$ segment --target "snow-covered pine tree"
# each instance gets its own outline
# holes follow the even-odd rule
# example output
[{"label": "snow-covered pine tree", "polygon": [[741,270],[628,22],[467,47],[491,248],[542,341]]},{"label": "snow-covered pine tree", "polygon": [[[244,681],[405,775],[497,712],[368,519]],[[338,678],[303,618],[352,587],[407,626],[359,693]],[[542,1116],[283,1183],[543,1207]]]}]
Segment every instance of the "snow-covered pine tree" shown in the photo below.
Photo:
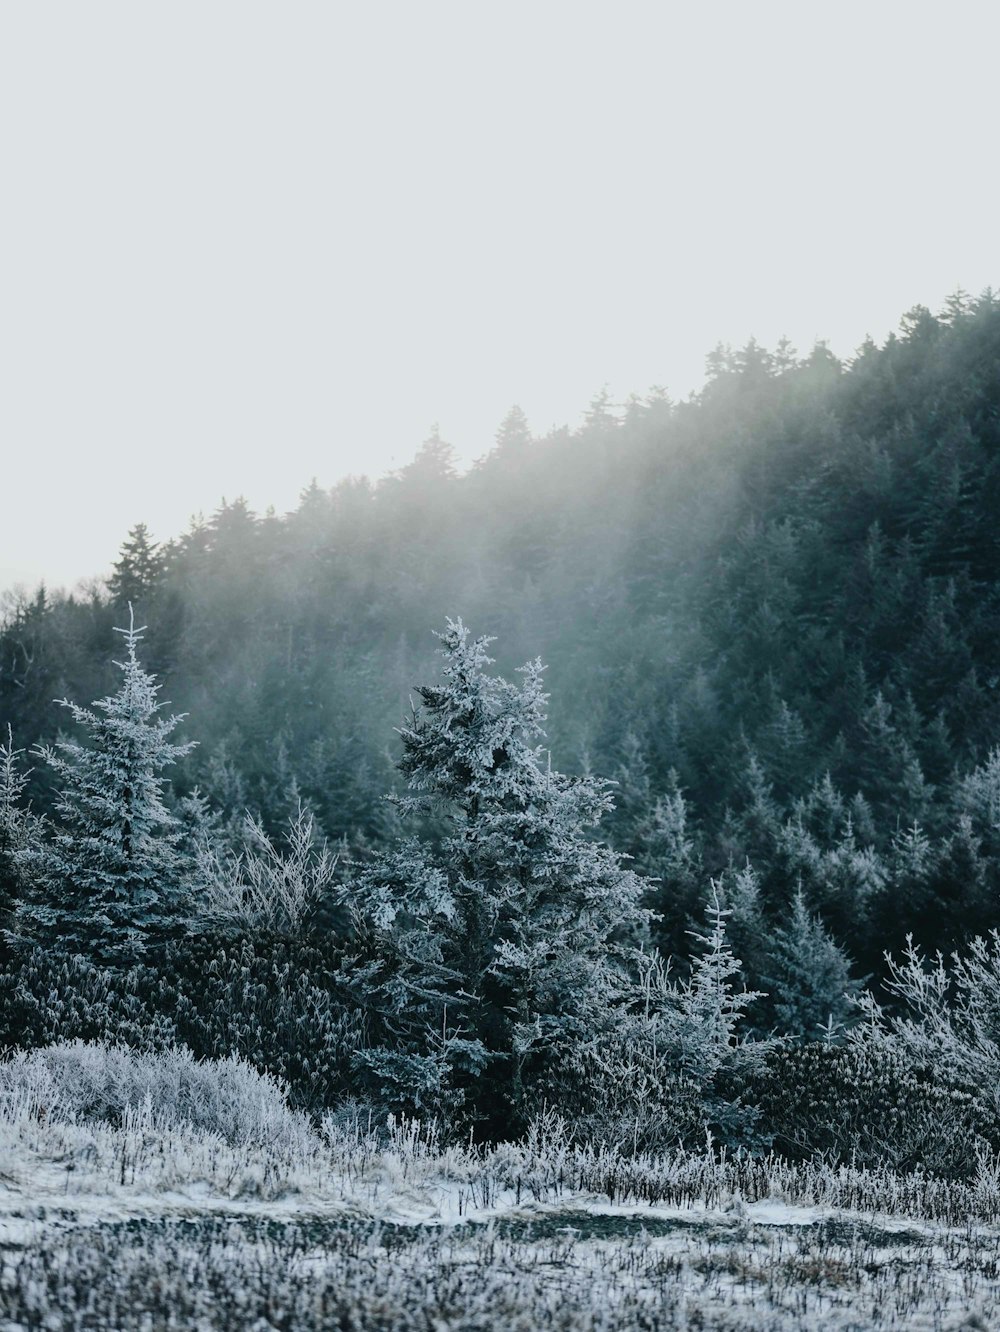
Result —
[{"label": "snow-covered pine tree", "polygon": [[14,748],[12,731],[8,725],[7,742],[0,746],[0,958],[5,953],[8,933],[12,930],[15,907],[25,897],[30,879],[29,861],[39,842],[41,821],[31,813],[23,801],[28,778],[21,765],[24,751]]},{"label": "snow-covered pine tree", "polygon": [[461,620],[449,621],[441,638],[445,660],[442,683],[418,689],[422,707],[402,731],[403,753],[399,765],[412,793],[399,801],[403,813],[438,805],[451,819],[453,831],[436,846],[415,842],[377,861],[357,881],[355,901],[362,920],[381,936],[381,947],[395,956],[392,1000],[398,1012],[447,1013],[486,1057],[484,1095],[490,1112],[507,1125],[527,1108],[531,1086],[540,1087],[564,1053],[613,1024],[633,974],[634,944],[647,932],[648,912],[639,904],[648,885],[611,850],[587,835],[613,805],[603,782],[553,773],[540,741],[547,699],[539,660],[522,667],[520,686],[489,674],[488,638],[471,639]]},{"label": "snow-covered pine tree", "polygon": [[860,983],[851,979],[849,959],[827,932],[819,917],[810,912],[800,885],[796,892],[786,924],[775,930],[769,944],[770,957],[764,980],[770,996],[774,1018],[781,1033],[810,1040],[827,1039],[844,1032],[856,1010],[853,1000]]},{"label": "snow-covered pine tree", "polygon": [[757,1113],[742,1101],[745,1076],[760,1065],[770,1042],[755,1038],[743,1028],[748,1009],[765,995],[737,985],[743,964],[734,954],[727,933],[727,920],[733,915],[720,896],[720,885],[712,880],[705,911],[705,927],[690,932],[695,945],[690,974],[676,989],[676,1064],[701,1089],[702,1111],[711,1127],[726,1141],[739,1142],[752,1129]]},{"label": "snow-covered pine tree", "polygon": [[716,882],[712,881],[705,912],[705,929],[689,931],[695,943],[690,975],[677,990],[683,1068],[701,1082],[708,1083],[741,1042],[739,1028],[748,1007],[759,995],[735,984],[741,973],[741,960],[734,955],[728,938],[726,923],[732,911],[724,905]]},{"label": "snow-covered pine tree", "polygon": [[142,668],[136,655],[143,631],[135,627],[131,609],[129,628],[115,630],[125,636],[126,660],[115,663],[124,674],[119,691],[86,708],[60,699],[89,737],[86,745],[65,738],[38,751],[63,783],[55,803],[56,826],[41,863],[44,891],[21,905],[14,920],[17,934],[36,943],[84,955],[102,964],[128,963],[141,954],[147,941],[167,926],[175,906],[183,861],[177,847],[181,827],[164,805],[162,771],[194,747],[168,741],[182,716],[159,717],[158,684]]}]

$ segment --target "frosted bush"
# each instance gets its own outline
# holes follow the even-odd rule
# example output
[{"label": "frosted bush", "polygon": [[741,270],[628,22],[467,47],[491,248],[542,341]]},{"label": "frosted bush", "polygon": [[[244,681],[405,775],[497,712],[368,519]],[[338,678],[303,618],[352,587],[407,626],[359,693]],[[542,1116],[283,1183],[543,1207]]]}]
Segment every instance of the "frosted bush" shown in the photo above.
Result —
[{"label": "frosted bush", "polygon": [[731,911],[723,906],[718,884],[712,882],[705,933],[693,931],[697,946],[689,977],[675,981],[669,974],[669,962],[656,953],[641,956],[634,1008],[609,1036],[590,1043],[566,1061],[577,1089],[576,1101],[560,1098],[573,1115],[575,1129],[583,1139],[614,1143],[622,1151],[703,1143],[707,1131],[727,1143],[753,1141],[755,1112],[740,1096],[745,1077],[761,1065],[771,1042],[747,1037],[741,1029],[748,1005],[760,995],[735,986],[741,965],[730,948],[725,922]]},{"label": "frosted bush", "polygon": [[901,960],[885,954],[889,974],[884,986],[898,1004],[895,1010],[884,1009],[868,991],[858,1001],[866,1020],[851,1034],[857,1044],[899,1051],[917,1067],[933,1071],[935,1077],[975,1092],[993,1119],[995,1132],[1000,1131],[1000,934],[993,930],[988,938],[974,937],[963,954],[953,953],[948,963],[940,953],[928,960],[908,936]]},{"label": "frosted bush", "polygon": [[220,1136],[232,1144],[303,1145],[311,1135],[308,1118],[288,1107],[284,1086],[273,1076],[261,1073],[240,1058],[199,1061],[184,1047],[153,1053],[136,1052],[120,1047],[79,1041],[16,1054],[0,1065],[0,1101],[28,1096],[49,1120],[122,1122],[128,1110],[145,1106],[158,1126],[165,1128],[182,1123]]},{"label": "frosted bush", "polygon": [[314,913],[332,888],[338,860],[318,834],[313,814],[301,806],[287,824],[284,850],[278,848],[268,836],[260,821],[248,814],[244,820],[243,847],[237,854],[208,841],[199,848],[197,860],[201,886],[200,915],[222,928],[238,932],[250,929],[295,937],[305,931]]}]

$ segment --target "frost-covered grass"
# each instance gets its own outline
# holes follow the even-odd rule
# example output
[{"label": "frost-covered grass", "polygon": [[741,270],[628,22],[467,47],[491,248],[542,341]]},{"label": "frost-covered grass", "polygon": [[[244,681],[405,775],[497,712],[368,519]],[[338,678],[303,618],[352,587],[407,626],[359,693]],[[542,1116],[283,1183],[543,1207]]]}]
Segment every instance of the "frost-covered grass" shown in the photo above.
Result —
[{"label": "frost-covered grass", "polygon": [[861,1224],[845,1228],[831,1222],[780,1227],[743,1221],[665,1227],[622,1225],[587,1234],[586,1217],[564,1212],[538,1233],[499,1224],[399,1228],[357,1223],[330,1225],[227,1220],[52,1229],[16,1262],[4,1282],[5,1328],[198,1329],[376,1329],[380,1332],[529,1332],[537,1327],[582,1332],[694,1328],[791,1329],[989,1327],[966,1319],[971,1311],[987,1312],[997,1299],[996,1239],[948,1231],[934,1237],[894,1235]]},{"label": "frost-covered grass", "polygon": [[856,1221],[754,1222],[742,1217],[680,1221],[595,1218],[569,1210],[538,1220],[402,1228],[381,1223],[213,1219],[51,1226],[23,1253],[5,1256],[0,1325],[7,1332],[33,1328],[130,1332],[151,1329],[317,1332],[338,1328],[389,1332],[523,1332],[541,1328],[578,1332],[667,1332],[671,1329],[922,1329],[989,1327],[988,1320],[969,1321],[970,1312],[988,1315],[1000,1294],[997,1235],[978,1231],[895,1232]]},{"label": "frost-covered grass", "polygon": [[706,1152],[635,1155],[577,1143],[559,1120],[544,1121],[522,1142],[488,1147],[441,1145],[432,1130],[413,1123],[313,1122],[285,1106],[278,1085],[235,1061],[198,1065],[183,1055],[139,1056],[79,1046],[25,1055],[0,1066],[0,1330],[18,1329],[326,1329],[455,1329],[799,1328],[949,1328],[1000,1300],[1000,1178],[987,1161],[973,1183]]}]

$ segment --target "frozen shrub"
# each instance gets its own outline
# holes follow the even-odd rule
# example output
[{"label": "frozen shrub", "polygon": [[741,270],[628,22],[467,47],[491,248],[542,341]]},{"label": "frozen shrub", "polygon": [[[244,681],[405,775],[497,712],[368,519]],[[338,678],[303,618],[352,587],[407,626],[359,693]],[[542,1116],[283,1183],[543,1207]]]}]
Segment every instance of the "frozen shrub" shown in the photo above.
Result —
[{"label": "frozen shrub", "polygon": [[154,1121],[163,1128],[183,1123],[218,1135],[233,1144],[295,1145],[309,1136],[307,1119],[289,1108],[281,1082],[269,1075],[260,1073],[240,1058],[198,1061],[188,1049],[178,1048],[156,1053],[143,1053],[107,1045],[80,1041],[17,1054],[0,1065],[0,1097],[29,1096],[49,1120],[104,1121],[120,1125],[128,1109],[147,1105]]},{"label": "frozen shrub", "polygon": [[250,815],[245,815],[242,847],[237,853],[206,839],[198,846],[196,856],[199,897],[196,904],[197,914],[222,933],[237,934],[261,932],[295,937],[307,933],[315,916],[329,896],[335,880],[337,860],[317,832],[314,816],[300,804],[295,815],[288,820],[282,847],[275,846],[258,820]]},{"label": "frozen shrub", "polygon": [[77,1040],[105,1042],[141,1049],[161,1048],[174,1042],[175,1028],[168,1014],[158,1011],[151,1000],[154,983],[153,973],[144,966],[108,969],[79,955],[53,954],[39,947],[16,956],[0,978],[0,1048],[30,1048]]},{"label": "frozen shrub", "polygon": [[980,1098],[996,1129],[1000,1131],[1000,934],[994,931],[988,938],[975,937],[963,954],[954,953],[947,964],[941,954],[926,960],[909,936],[901,961],[887,954],[888,978],[884,985],[896,1003],[892,1012],[883,1008],[869,992],[858,1001],[867,1019],[852,1032],[852,1040],[876,1050],[894,1052],[915,1068],[929,1070],[937,1080],[965,1088]]},{"label": "frozen shrub", "polygon": [[236,1055],[287,1084],[292,1102],[299,1108],[315,1110],[336,1104],[343,1097],[357,1094],[362,1051],[368,1042],[365,1019],[340,982],[345,961],[332,947],[322,950],[289,940],[256,938],[230,940],[203,936],[172,947],[165,956],[152,1002],[159,1011],[170,1015],[179,1040],[205,1059]]},{"label": "frozen shrub", "polygon": [[785,1047],[773,1053],[754,1091],[777,1150],[799,1158],[813,1156],[902,1171],[920,1168],[935,1174],[957,1178],[971,1177],[984,1157],[1000,1143],[1000,936],[973,939],[964,954],[926,959],[909,939],[901,959],[886,956],[888,975],[885,986],[894,1003],[886,1008],[867,991],[856,1002],[864,1019],[849,1030],[847,1047],[838,1049],[820,1042],[798,1050]]},{"label": "frozen shrub", "polygon": [[773,1136],[774,1150],[793,1159],[821,1158],[834,1165],[847,1162],[863,1167],[903,1172],[918,1169],[950,1178],[972,1177],[990,1123],[977,1096],[915,1067],[901,1050],[867,1044],[837,1045],[817,1042],[803,1045],[787,1044],[771,1050],[764,1066],[753,1075],[749,1092],[756,1099],[762,1122]]}]

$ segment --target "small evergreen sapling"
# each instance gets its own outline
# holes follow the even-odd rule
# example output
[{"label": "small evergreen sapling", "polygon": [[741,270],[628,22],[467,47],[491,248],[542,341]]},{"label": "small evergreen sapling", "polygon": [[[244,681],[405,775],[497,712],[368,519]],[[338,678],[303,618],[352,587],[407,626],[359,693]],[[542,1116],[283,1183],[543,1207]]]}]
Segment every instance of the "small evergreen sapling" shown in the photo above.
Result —
[{"label": "small evergreen sapling", "polygon": [[830,1039],[842,1033],[850,1025],[856,1009],[854,998],[860,983],[851,979],[849,959],[826,931],[821,920],[809,911],[800,885],[795,894],[787,923],[774,931],[769,947],[770,957],[765,978],[777,1027],[780,1033],[809,1040]]},{"label": "small evergreen sapling", "polygon": [[192,744],[172,744],[169,739],[182,717],[159,717],[158,685],[141,667],[136,653],[143,631],[135,627],[130,607],[130,628],[115,630],[125,636],[126,658],[117,664],[123,676],[119,691],[85,708],[63,699],[61,703],[88,733],[87,745],[66,739],[39,750],[63,784],[54,806],[58,822],[42,860],[45,893],[22,905],[17,914],[17,932],[37,943],[88,956],[100,964],[124,964],[137,958],[150,938],[165,930],[174,911],[183,864],[178,848],[180,825],[164,804],[162,770],[190,751]]},{"label": "small evergreen sapling", "polygon": [[706,922],[702,929],[690,931],[696,947],[689,977],[677,990],[681,1059],[686,1070],[705,1083],[710,1082],[736,1051],[764,1049],[763,1043],[745,1040],[740,1030],[747,1009],[760,994],[735,984],[741,973],[741,960],[734,955],[727,933],[727,920],[732,913],[723,903],[717,883],[713,881],[705,910]]}]

